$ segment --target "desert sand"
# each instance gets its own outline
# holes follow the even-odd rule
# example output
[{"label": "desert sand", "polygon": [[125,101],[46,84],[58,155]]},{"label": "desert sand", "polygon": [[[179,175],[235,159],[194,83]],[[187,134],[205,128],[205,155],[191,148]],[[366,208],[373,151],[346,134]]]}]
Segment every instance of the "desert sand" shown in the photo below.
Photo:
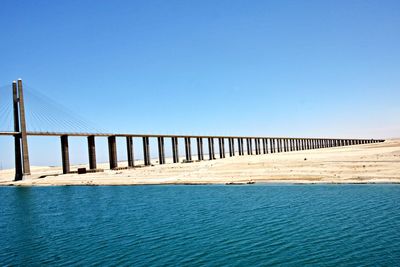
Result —
[{"label": "desert sand", "polygon": [[[104,172],[81,174],[70,174],[62,175],[61,167],[42,167],[32,166],[32,175],[21,181],[14,182],[14,169],[0,171],[0,185],[10,185],[27,186],[38,185],[42,186],[61,185],[132,185],[155,184],[211,184],[244,183],[251,181],[257,183],[302,183],[306,184],[313,183],[400,183],[400,138],[380,143],[300,151],[258,155],[252,155],[229,157],[214,160],[188,163],[170,163],[163,165],[158,165],[155,158],[151,161],[156,163],[152,166],[121,170],[107,170],[108,163],[99,164],[98,168],[105,168]],[[72,171],[79,167],[87,167],[85,164],[71,167]]]}]

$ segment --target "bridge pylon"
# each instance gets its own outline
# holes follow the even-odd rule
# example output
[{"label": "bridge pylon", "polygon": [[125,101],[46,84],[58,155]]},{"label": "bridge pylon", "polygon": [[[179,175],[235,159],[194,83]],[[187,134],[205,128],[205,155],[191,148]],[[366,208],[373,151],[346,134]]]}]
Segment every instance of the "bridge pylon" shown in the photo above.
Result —
[{"label": "bridge pylon", "polygon": [[18,81],[13,81],[12,85],[13,97],[13,105],[14,127],[14,132],[17,132],[14,136],[15,154],[15,181],[22,180],[24,176],[31,174],[30,169],[29,157],[27,135],[26,127],[25,110],[23,92],[22,80],[18,78]]}]

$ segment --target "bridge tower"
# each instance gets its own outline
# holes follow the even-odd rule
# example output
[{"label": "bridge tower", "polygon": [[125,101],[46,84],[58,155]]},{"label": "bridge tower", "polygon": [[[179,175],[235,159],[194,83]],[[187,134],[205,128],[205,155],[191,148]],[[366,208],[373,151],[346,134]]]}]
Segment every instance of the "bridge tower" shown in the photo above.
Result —
[{"label": "bridge tower", "polygon": [[15,181],[22,180],[24,176],[31,174],[30,169],[29,157],[27,135],[26,127],[25,110],[23,92],[22,80],[18,78],[18,81],[13,81],[12,85],[13,95],[13,105],[14,127],[14,132],[17,132],[14,136],[15,154]]}]

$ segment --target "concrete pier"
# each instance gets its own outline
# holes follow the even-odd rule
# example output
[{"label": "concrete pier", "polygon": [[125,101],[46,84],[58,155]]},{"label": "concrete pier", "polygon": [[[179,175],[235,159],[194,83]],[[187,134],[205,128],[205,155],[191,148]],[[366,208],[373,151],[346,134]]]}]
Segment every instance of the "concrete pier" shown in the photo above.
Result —
[{"label": "concrete pier", "polygon": [[282,140],[278,138],[277,140],[276,138],[276,143],[277,153],[281,153],[282,151],[282,142],[281,144]]},{"label": "concrete pier", "polygon": [[97,169],[96,156],[95,139],[95,137],[93,136],[89,136],[87,137],[88,149],[89,165],[89,169],[93,170]]},{"label": "concrete pier", "polygon": [[234,142],[234,138],[228,138],[229,150],[229,156],[231,157],[235,156],[235,149]]},{"label": "concrete pier", "polygon": [[114,136],[109,136],[108,139],[109,160],[109,165],[111,170],[116,168],[118,167],[117,154],[116,141],[116,137]]},{"label": "concrete pier", "polygon": [[199,161],[204,160],[203,145],[203,139],[199,137],[196,138],[197,142],[197,146],[198,158]]},{"label": "concrete pier", "polygon": [[127,153],[128,167],[131,168],[135,167],[134,166],[134,153],[133,142],[133,138],[130,136],[128,136],[126,137]]},{"label": "concrete pier", "polygon": [[238,138],[238,150],[239,156],[243,156],[244,154],[244,145],[243,138]]},{"label": "concrete pier", "polygon": [[185,150],[186,162],[190,162],[192,161],[191,150],[191,139],[189,137],[185,137],[184,139],[185,145]]},{"label": "concrete pier", "polygon": [[252,142],[251,138],[246,138],[247,152],[248,155],[252,155],[253,154],[252,147]]},{"label": "concrete pier", "polygon": [[275,149],[275,138],[271,138],[270,141],[270,151],[271,153],[275,153],[276,152]]},{"label": "concrete pier", "polygon": [[142,137],[143,143],[143,151],[144,161],[144,165],[147,166],[151,165],[150,156],[150,152],[149,137]]},{"label": "concrete pier", "polygon": [[61,139],[61,146],[62,164],[63,174],[66,174],[70,172],[70,168],[69,153],[68,136],[66,135],[64,135],[60,137]]},{"label": "concrete pier", "polygon": [[259,144],[258,140],[260,140],[256,138],[254,139],[255,149],[255,154],[258,155],[259,155]]},{"label": "concrete pier", "polygon": [[159,164],[165,164],[165,154],[164,141],[164,137],[157,137],[158,148]]},{"label": "concrete pier", "polygon": [[208,139],[209,156],[209,160],[214,160],[216,159],[214,149],[214,138],[210,137]]},{"label": "concrete pier", "polygon": [[267,144],[268,140],[265,138],[262,139],[263,149],[263,154],[267,154],[268,152],[268,148]]},{"label": "concrete pier", "polygon": [[178,139],[177,137],[173,137],[171,138],[172,146],[173,162],[173,163],[177,163],[179,162],[179,158],[178,143]]},{"label": "concrete pier", "polygon": [[224,138],[218,138],[219,148],[220,158],[225,158],[225,145]]}]

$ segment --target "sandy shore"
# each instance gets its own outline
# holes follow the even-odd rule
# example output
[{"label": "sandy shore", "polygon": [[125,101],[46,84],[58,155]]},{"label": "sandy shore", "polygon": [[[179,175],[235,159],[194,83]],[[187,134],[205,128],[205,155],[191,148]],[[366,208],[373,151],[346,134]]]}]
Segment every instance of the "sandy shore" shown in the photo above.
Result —
[{"label": "sandy shore", "polygon": [[[293,152],[289,152],[263,155],[237,156],[230,158],[198,162],[160,165],[115,171],[111,170],[106,170],[100,173],[74,174],[61,175],[61,167],[32,167],[32,175],[22,181],[13,182],[14,170],[6,170],[0,171],[0,185],[129,185],[152,184],[222,184],[234,182],[243,183],[250,181],[258,183],[400,183],[400,138],[381,143]],[[99,168],[107,168],[107,164],[100,164]],[[85,164],[80,166],[73,166],[73,170]]]}]

